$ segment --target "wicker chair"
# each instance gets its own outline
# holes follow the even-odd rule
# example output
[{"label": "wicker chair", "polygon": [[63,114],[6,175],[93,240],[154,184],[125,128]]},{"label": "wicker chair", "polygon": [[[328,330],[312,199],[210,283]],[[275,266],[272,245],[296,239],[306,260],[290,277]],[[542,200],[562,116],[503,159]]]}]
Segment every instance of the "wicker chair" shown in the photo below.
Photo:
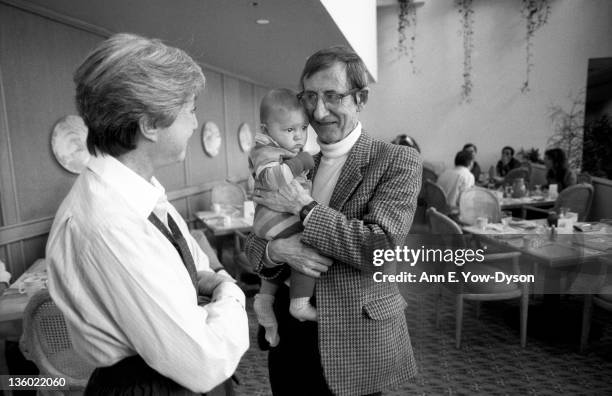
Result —
[{"label": "wicker chair", "polygon": [[253,268],[244,251],[244,246],[247,236],[239,231],[234,231],[234,264],[236,268],[235,277],[238,281],[238,284],[247,296],[252,296],[259,291],[261,281],[258,275],[254,272]]},{"label": "wicker chair", "polygon": [[434,170],[431,169],[427,167],[423,167],[422,174],[423,185],[425,180],[430,180],[434,182],[436,182],[438,177]]},{"label": "wicker chair", "polygon": [[[459,273],[468,271],[474,274],[492,275],[499,271],[504,272],[502,265],[511,261],[513,274],[520,274],[519,263],[520,252],[503,252],[505,253],[485,254],[483,262],[476,262],[466,263],[460,267],[451,262],[444,273],[456,271],[458,283],[449,283],[450,287],[445,287],[439,283],[439,293],[436,305],[436,326],[440,321],[440,302],[443,289],[449,289],[454,293],[456,301],[456,325],[455,329],[456,343],[456,348],[460,348],[461,344],[464,304],[464,300],[473,300],[478,304],[482,301],[493,301],[520,298],[520,345],[525,348],[526,342],[529,295],[527,283],[513,283],[507,284],[490,281],[485,283],[464,283]],[[463,234],[461,228],[450,218],[438,212],[431,207],[428,211],[428,217],[432,234],[441,236],[441,240],[448,240],[451,236],[454,243],[446,247],[460,249],[465,247],[464,240],[457,237]],[[479,305],[477,305],[477,316],[479,312]]]},{"label": "wicker chair", "polygon": [[508,172],[504,178],[503,185],[512,185],[516,179],[522,178],[527,185],[530,179],[530,170],[525,167],[520,167],[512,169]]},{"label": "wicker chair", "polygon": [[479,187],[473,187],[461,193],[459,200],[459,221],[464,224],[472,225],[476,223],[476,219],[480,217],[487,217],[489,222],[496,223],[500,221],[501,215],[500,204],[495,194],[489,190]]},{"label": "wicker chair", "polygon": [[241,210],[243,204],[247,197],[245,192],[243,188],[238,185],[234,183],[228,182],[223,182],[216,185],[212,188],[211,195],[211,204],[217,204],[231,206],[237,209]]},{"label": "wicker chair", "polygon": [[[564,207],[568,208],[570,212],[578,213],[578,221],[585,221],[589,215],[594,193],[593,185],[584,183],[571,186],[566,188],[559,193],[552,210],[558,213],[560,212],[560,208]],[[523,217],[527,217],[528,213],[537,213],[542,214],[545,218],[550,210],[538,208],[530,206],[524,206],[523,211]],[[531,214],[528,216],[533,217]]]},{"label": "wicker chair", "polygon": [[42,375],[56,376],[66,378],[66,384],[70,391],[64,392],[54,391],[50,394],[81,394],[87,385],[88,379],[95,367],[91,366],[79,356],[73,348],[70,336],[63,315],[51,298],[47,290],[41,290],[32,297],[27,306],[24,313],[24,332],[20,342],[20,348],[26,357],[35,362]]},{"label": "wicker chair", "polygon": [[442,188],[438,184],[433,181],[429,180],[425,180],[424,193],[424,199],[428,208],[433,207],[437,209],[437,211],[445,214],[449,214],[451,209],[448,204],[446,194]]}]

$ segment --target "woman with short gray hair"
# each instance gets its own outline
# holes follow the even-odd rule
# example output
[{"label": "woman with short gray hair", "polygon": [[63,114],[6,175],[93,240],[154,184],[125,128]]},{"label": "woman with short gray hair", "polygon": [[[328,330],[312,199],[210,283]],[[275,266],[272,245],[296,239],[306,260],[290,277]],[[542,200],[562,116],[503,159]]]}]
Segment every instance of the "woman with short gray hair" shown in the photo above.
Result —
[{"label": "woman with short gray hair", "polygon": [[[207,257],[190,234],[185,221],[168,201],[163,187],[154,176],[155,168],[184,160],[189,139],[198,126],[195,110],[196,96],[204,87],[204,77],[198,64],[182,50],[165,45],[160,41],[129,34],[117,34],[104,41],[90,53],[75,73],[77,107],[89,130],[87,140],[88,150],[94,155],[59,208],[48,239],[46,254],[49,264],[49,289],[54,301],[65,315],[75,349],[96,368],[90,378],[85,395],[124,395],[145,394],[186,395],[207,392],[231,376],[248,346],[248,326],[243,293],[225,271],[214,272]],[[202,295],[212,300],[208,305],[198,306],[198,300]]]}]

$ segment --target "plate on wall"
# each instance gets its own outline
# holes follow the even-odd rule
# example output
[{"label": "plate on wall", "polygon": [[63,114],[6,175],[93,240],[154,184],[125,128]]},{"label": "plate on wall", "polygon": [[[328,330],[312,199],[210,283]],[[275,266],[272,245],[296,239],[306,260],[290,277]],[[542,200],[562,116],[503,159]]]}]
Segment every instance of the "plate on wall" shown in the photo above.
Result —
[{"label": "plate on wall", "polygon": [[252,148],[254,144],[254,139],[249,124],[245,122],[240,125],[238,132],[238,136],[239,142],[240,147],[243,152],[249,152]]},{"label": "plate on wall", "polygon": [[220,131],[217,125],[213,122],[209,121],[210,122],[206,122],[202,128],[202,143],[205,151],[209,156],[214,157],[218,155],[219,153],[222,141]]},{"label": "plate on wall", "polygon": [[70,172],[77,174],[81,173],[86,166],[91,156],[86,147],[86,140],[88,131],[81,116],[71,115],[67,115],[58,121],[54,126],[51,137],[51,145],[53,153],[56,159],[61,166]]}]

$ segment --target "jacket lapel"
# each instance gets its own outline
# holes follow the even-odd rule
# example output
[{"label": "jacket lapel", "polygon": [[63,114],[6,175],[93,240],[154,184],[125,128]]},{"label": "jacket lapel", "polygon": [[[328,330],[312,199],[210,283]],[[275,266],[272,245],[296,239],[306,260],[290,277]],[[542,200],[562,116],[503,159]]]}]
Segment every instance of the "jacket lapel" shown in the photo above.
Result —
[{"label": "jacket lapel", "polygon": [[312,181],[316,175],[321,159],[322,155],[321,151],[313,156],[314,164],[314,166],[312,170],[308,173],[307,178]]},{"label": "jacket lapel", "polygon": [[341,171],[339,178],[332,195],[329,206],[334,209],[341,210],[359,184],[360,184],[363,178],[363,167],[368,164],[372,142],[372,138],[363,131],[361,135],[349,153],[348,157]]}]

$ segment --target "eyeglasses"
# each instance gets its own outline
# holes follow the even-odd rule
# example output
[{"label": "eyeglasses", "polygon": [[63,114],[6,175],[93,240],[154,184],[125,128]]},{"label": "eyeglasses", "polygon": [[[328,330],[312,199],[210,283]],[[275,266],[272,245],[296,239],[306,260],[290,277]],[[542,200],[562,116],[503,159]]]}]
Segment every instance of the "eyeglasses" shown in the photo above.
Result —
[{"label": "eyeglasses", "polygon": [[[322,94],[322,98],[324,105],[327,105],[335,107],[339,106],[345,97],[356,93],[362,90],[359,88],[355,88],[343,93],[339,93],[332,91],[327,91]],[[319,100],[319,93],[312,91],[303,91],[298,93],[297,97],[306,108],[311,109],[315,108]]]}]

